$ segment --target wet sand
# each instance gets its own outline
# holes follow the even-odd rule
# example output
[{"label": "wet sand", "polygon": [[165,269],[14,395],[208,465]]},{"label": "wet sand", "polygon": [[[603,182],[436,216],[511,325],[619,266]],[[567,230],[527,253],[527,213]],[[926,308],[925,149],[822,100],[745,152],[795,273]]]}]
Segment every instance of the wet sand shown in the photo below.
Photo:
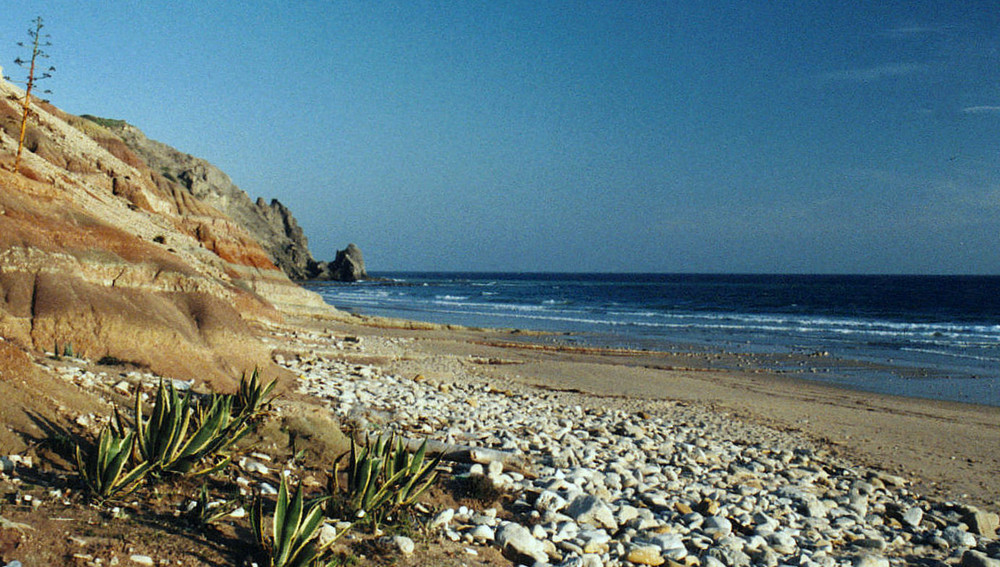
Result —
[{"label": "wet sand", "polygon": [[347,336],[395,336],[413,339],[403,353],[367,349],[357,362],[377,365],[404,376],[422,375],[438,380],[459,380],[464,374],[487,378],[498,388],[513,384],[574,393],[587,398],[604,400],[639,411],[663,402],[690,404],[741,419],[797,434],[852,461],[910,479],[916,492],[947,500],[960,500],[996,511],[1000,501],[1000,408],[893,396],[849,390],[785,375],[755,370],[741,371],[712,369],[718,362],[696,355],[542,345],[516,333],[484,330],[446,329],[435,326],[371,320],[365,325],[347,316],[342,320],[299,319],[294,324]]}]

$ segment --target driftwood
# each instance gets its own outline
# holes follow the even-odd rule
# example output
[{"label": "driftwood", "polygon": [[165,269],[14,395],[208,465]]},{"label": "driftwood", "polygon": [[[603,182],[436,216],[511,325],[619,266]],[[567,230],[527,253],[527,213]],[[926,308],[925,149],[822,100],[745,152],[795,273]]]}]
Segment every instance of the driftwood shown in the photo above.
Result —
[{"label": "driftwood", "polygon": [[[527,461],[523,456],[503,451],[486,448],[452,444],[431,439],[427,439],[426,455],[435,455],[439,453],[443,453],[442,459],[454,462],[488,464],[495,461],[503,463],[506,469],[527,470]],[[412,439],[403,437],[403,442],[408,451],[415,452],[425,440],[421,439]]]}]

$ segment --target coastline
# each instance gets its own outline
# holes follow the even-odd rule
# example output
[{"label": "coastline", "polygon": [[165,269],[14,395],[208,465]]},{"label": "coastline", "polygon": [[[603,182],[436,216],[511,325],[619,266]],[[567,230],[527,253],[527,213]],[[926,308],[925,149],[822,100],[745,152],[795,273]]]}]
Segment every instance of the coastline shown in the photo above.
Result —
[{"label": "coastline", "polygon": [[512,330],[471,329],[381,318],[345,316],[334,319],[298,318],[289,320],[289,327],[347,336],[407,339],[406,349],[386,352],[374,341],[364,341],[364,352],[343,355],[346,361],[372,365],[385,372],[411,378],[417,375],[444,382],[466,380],[470,375],[498,389],[514,385],[538,392],[555,392],[579,398],[582,403],[605,405],[646,412],[660,404],[685,404],[739,422],[763,425],[801,438],[858,465],[882,470],[911,480],[914,491],[925,496],[971,503],[995,511],[998,507],[1000,456],[1000,408],[856,391],[796,377],[757,370],[714,370],[698,355],[540,345],[520,342],[524,335]]}]

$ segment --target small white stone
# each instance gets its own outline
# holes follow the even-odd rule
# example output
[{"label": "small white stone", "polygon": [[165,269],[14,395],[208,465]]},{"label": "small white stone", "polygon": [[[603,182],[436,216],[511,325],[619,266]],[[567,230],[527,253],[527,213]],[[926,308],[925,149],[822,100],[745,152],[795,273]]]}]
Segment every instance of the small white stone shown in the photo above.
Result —
[{"label": "small white stone", "polygon": [[134,554],[129,557],[131,561],[140,565],[150,566],[154,566],[154,561],[150,556],[137,554]]},{"label": "small white stone", "polygon": [[495,460],[488,463],[487,474],[488,477],[493,478],[498,476],[503,473],[504,468],[501,460]]},{"label": "small white stone", "polygon": [[431,530],[443,528],[447,526],[451,522],[455,515],[455,510],[451,508],[447,508],[438,513],[433,519],[428,526]]}]

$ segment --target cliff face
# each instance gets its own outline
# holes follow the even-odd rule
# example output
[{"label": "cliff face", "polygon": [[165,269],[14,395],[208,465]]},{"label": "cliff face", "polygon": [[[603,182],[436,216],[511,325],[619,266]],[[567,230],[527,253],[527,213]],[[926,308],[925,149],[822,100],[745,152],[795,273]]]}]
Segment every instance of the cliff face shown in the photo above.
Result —
[{"label": "cliff face", "polygon": [[207,161],[181,152],[165,144],[148,138],[139,129],[120,121],[107,121],[86,117],[107,124],[110,130],[115,134],[153,170],[179,185],[196,198],[223,213],[247,231],[268,254],[270,259],[291,278],[300,280],[309,278],[310,265],[315,263],[309,251],[306,237],[289,210],[275,199],[268,203],[261,198],[255,202],[222,171]]},{"label": "cliff face", "polygon": [[[24,350],[51,351],[56,343],[71,343],[74,350],[95,358],[108,355],[146,365],[162,375],[211,381],[226,387],[240,372],[270,365],[268,350],[251,333],[253,323],[281,320],[283,310],[305,311],[326,309],[319,297],[293,284],[250,233],[214,205],[228,200],[240,200],[238,195],[212,193],[198,177],[174,180],[134,151],[112,130],[46,105],[32,105],[38,114],[30,122],[20,172],[12,173],[19,117],[15,99],[22,92],[0,80],[0,226],[0,338]],[[229,180],[218,170],[191,168],[208,179]]]}]

